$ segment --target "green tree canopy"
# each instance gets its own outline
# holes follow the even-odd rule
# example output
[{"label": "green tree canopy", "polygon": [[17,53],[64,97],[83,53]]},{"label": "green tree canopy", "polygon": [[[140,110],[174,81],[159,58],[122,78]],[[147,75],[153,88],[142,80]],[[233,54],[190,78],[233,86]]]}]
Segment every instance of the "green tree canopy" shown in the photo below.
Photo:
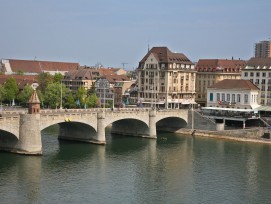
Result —
[{"label": "green tree canopy", "polygon": [[7,79],[5,85],[4,83],[5,93],[5,99],[9,101],[11,101],[16,98],[18,91],[19,91],[18,86],[16,80],[12,77]]},{"label": "green tree canopy", "polygon": [[0,100],[1,102],[5,100],[6,91],[3,85],[0,85]]},{"label": "green tree canopy", "polygon": [[75,108],[76,106],[76,104],[73,94],[70,92],[67,97],[66,100],[65,107],[68,108]]},{"label": "green tree canopy", "polygon": [[22,91],[18,94],[17,98],[20,103],[22,106],[26,106],[33,91],[33,89],[30,85],[26,85]]},{"label": "green tree canopy", "polygon": [[53,80],[56,84],[56,82],[61,83],[62,78],[63,80],[63,75],[60,73],[55,73],[54,78],[53,76]]},{"label": "green tree canopy", "polygon": [[[66,94],[67,95],[69,91],[68,90],[65,86],[65,85],[58,83],[49,83],[45,91],[44,100],[47,105],[49,105],[50,108],[55,108],[60,107],[61,103],[61,85],[62,87],[62,99],[66,98]],[[66,103],[64,102],[66,101],[62,100],[62,104]]]},{"label": "green tree canopy", "polygon": [[87,101],[88,101],[87,105],[89,106],[87,107],[92,107],[93,108],[98,106],[98,98],[96,94],[97,93],[94,93],[89,96]]},{"label": "green tree canopy", "polygon": [[84,105],[86,102],[87,94],[87,90],[83,87],[79,87],[76,93],[76,100],[80,99],[79,100],[80,104],[80,107],[84,107]]},{"label": "green tree canopy", "polygon": [[38,77],[37,76],[39,86],[38,89],[41,90],[41,91],[44,95],[46,89],[48,85],[48,84],[52,83],[54,79],[53,80],[53,76],[46,72],[43,72],[39,74]]}]

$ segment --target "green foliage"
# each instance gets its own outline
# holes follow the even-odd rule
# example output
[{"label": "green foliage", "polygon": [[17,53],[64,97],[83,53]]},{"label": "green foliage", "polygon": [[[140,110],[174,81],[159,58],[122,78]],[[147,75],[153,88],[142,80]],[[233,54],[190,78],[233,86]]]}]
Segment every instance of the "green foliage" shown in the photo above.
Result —
[{"label": "green foliage", "polygon": [[113,101],[112,100],[108,101],[108,103],[106,105],[107,108],[113,108]]},{"label": "green foliage", "polygon": [[18,70],[16,74],[19,75],[24,75],[24,72],[22,70]]},{"label": "green foliage", "polygon": [[67,97],[66,100],[65,107],[68,108],[76,108],[76,104],[73,94],[70,92]]},{"label": "green foliage", "polygon": [[6,91],[3,85],[0,85],[0,100],[1,102],[5,100]]},{"label": "green foliage", "polygon": [[87,90],[85,88],[81,87],[79,87],[76,93],[76,97],[77,101],[79,98],[79,100],[81,107],[84,107],[84,105],[86,102],[87,94]]},{"label": "green foliage", "polygon": [[17,94],[19,90],[15,79],[11,77],[12,78],[9,78],[7,79],[5,85],[4,83],[5,95],[5,99],[9,101],[11,101],[16,98]]},{"label": "green foliage", "polygon": [[53,82],[54,78],[53,80],[53,76],[46,72],[43,72],[39,74],[38,77],[37,76],[39,86],[38,89],[41,90],[41,91],[44,95],[46,89],[49,84]]},{"label": "green foliage", "polygon": [[33,91],[33,89],[30,85],[26,85],[22,91],[18,94],[17,98],[20,103],[22,106],[26,106],[31,95]]},{"label": "green foliage", "polygon": [[63,77],[61,73],[55,73],[54,77],[53,78],[53,82],[58,83],[56,82],[61,83],[61,81],[63,78]]},{"label": "green foliage", "polygon": [[98,98],[96,94],[97,93],[94,93],[89,96],[87,101],[89,102],[87,104],[89,105],[87,106],[93,108],[98,106]]},{"label": "green foliage", "polygon": [[37,90],[37,94],[40,100],[40,103],[42,104],[40,104],[43,109],[44,107],[44,96],[41,91],[42,90]]},{"label": "green foliage", "polygon": [[[65,98],[69,91],[68,90],[65,86],[59,83],[49,83],[45,91],[45,93],[44,100],[47,105],[49,105],[50,108],[56,108],[60,107],[61,103],[61,87],[62,85],[62,99]],[[64,103],[64,101],[62,101],[63,105]]]}]

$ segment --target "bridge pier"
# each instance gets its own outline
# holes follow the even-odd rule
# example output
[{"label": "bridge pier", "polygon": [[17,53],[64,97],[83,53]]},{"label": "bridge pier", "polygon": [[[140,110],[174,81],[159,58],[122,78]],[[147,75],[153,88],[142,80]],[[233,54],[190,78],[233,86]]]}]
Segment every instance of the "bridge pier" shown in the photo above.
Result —
[{"label": "bridge pier", "polygon": [[42,153],[42,146],[40,128],[40,114],[20,114],[19,131],[19,138],[18,143],[17,143],[12,151],[13,152],[21,154],[37,155],[41,155]]},{"label": "bridge pier", "polygon": [[107,143],[106,142],[105,137],[105,114],[103,111],[102,113],[98,113],[97,116],[97,140],[92,143],[103,144]]},{"label": "bridge pier", "polygon": [[156,125],[156,110],[151,110],[149,113],[149,136],[147,137],[152,138],[157,138]]}]

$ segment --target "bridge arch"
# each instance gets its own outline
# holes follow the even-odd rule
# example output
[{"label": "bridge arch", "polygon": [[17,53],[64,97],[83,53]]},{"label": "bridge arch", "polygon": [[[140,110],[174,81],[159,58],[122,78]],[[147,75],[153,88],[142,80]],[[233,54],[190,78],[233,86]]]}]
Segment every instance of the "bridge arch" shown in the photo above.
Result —
[{"label": "bridge arch", "polygon": [[14,148],[18,142],[19,140],[18,136],[17,136],[14,134],[10,132],[4,130],[0,130],[0,146],[1,150],[9,150]]},{"label": "bridge arch", "polygon": [[149,127],[148,124],[147,124],[141,120],[134,119],[130,118],[124,118],[126,119],[121,119],[117,120],[112,123],[111,133],[116,134],[124,135],[127,136],[127,135],[132,136],[144,136],[148,135],[149,131]]},{"label": "bridge arch", "polygon": [[177,132],[176,131],[187,126],[187,121],[181,117],[174,116],[171,116],[167,117],[163,117],[156,121],[156,126],[157,130],[173,132]]},{"label": "bridge arch", "polygon": [[79,123],[87,125],[91,127],[97,131],[97,122],[96,120],[92,121],[83,119],[75,119],[67,117],[63,117],[61,118],[57,118],[51,119],[53,118],[48,118],[48,120],[41,119],[40,128],[41,131],[50,126],[58,124],[67,123],[67,124],[74,123]]}]

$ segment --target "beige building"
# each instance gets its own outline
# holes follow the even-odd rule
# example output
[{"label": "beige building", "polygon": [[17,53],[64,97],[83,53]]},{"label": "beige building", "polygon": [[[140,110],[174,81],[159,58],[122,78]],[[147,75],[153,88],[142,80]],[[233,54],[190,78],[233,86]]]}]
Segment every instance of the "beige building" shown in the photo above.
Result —
[{"label": "beige building", "polygon": [[140,102],[149,107],[154,105],[167,108],[181,108],[182,105],[188,105],[194,103],[195,87],[195,83],[196,73],[194,65],[184,54],[171,52],[167,47],[153,47],[143,58],[139,63],[137,70],[138,74],[138,97]]},{"label": "beige building", "polygon": [[77,70],[74,70],[69,72],[65,74],[62,80],[62,83],[68,88],[72,91],[75,92],[77,91],[79,87],[83,87],[87,90],[88,90],[95,87],[95,84],[96,80],[100,78],[100,74],[99,69],[86,67],[82,67]]},{"label": "beige building", "polygon": [[271,104],[271,58],[251,58],[247,63],[246,67],[242,70],[242,73],[241,78],[244,79],[249,80],[257,86],[260,90],[260,97],[259,102],[261,105],[270,106]]},{"label": "beige building", "polygon": [[246,63],[244,60],[238,60],[216,59],[200,59],[197,64],[196,67],[197,72],[196,81],[196,102],[200,104],[202,106],[206,106],[207,98],[207,87],[211,86],[216,83],[225,79],[240,79],[241,75],[241,70],[245,67]]}]

